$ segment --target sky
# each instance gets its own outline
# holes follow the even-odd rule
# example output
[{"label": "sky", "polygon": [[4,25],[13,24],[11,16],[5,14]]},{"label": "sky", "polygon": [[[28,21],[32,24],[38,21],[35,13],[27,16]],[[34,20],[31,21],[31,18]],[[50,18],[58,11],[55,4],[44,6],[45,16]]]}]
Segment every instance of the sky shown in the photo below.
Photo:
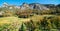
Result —
[{"label": "sky", "polygon": [[3,5],[4,1],[5,2],[11,5],[18,5],[16,6],[23,4],[21,3],[25,3],[24,2],[29,4],[30,3],[35,3],[46,4],[56,4],[54,5],[60,4],[60,0],[0,0],[0,6]]}]

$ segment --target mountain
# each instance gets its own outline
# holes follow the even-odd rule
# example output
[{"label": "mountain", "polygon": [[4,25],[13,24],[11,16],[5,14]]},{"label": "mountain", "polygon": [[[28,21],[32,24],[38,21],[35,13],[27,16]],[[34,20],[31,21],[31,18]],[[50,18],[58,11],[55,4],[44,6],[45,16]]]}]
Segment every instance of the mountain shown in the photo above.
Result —
[{"label": "mountain", "polygon": [[53,4],[42,4],[48,8],[55,8],[57,6]]},{"label": "mountain", "polygon": [[48,8],[60,8],[60,4],[56,5],[52,4],[42,4]]},{"label": "mountain", "polygon": [[2,6],[3,7],[8,7],[10,5],[8,3],[4,2]]},{"label": "mountain", "polygon": [[24,3],[20,6],[21,10],[31,9],[42,10],[49,10],[49,8],[48,8],[43,5],[36,3],[26,4],[28,3]]},{"label": "mountain", "polygon": [[25,10],[30,9],[30,8],[29,4],[23,3],[20,7],[21,10]]},{"label": "mountain", "polygon": [[55,7],[59,7],[60,9],[60,4],[59,4]]},{"label": "mountain", "polygon": [[31,4],[23,3],[23,4],[19,6],[13,5],[7,4],[9,3],[4,2],[2,6],[3,7],[11,9],[15,8],[23,10],[33,9],[32,10],[34,9],[39,10],[48,10],[50,9],[45,6],[41,4],[37,3],[29,3]]},{"label": "mountain", "polygon": [[28,4],[34,8],[32,9],[43,10],[48,10],[50,9],[41,4],[37,3],[30,3],[32,4]]}]

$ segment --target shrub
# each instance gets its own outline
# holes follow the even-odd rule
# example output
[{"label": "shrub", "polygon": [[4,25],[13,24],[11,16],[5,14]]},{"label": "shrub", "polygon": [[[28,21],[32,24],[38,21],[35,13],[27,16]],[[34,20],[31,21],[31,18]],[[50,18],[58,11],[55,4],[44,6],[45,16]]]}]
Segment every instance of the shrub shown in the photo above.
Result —
[{"label": "shrub", "polygon": [[18,17],[23,18],[27,18],[31,16],[33,16],[32,13],[32,11],[30,10],[25,10],[21,12],[19,11],[16,12],[16,15],[18,15]]},{"label": "shrub", "polygon": [[3,16],[4,17],[14,16],[13,15],[13,13],[11,11],[7,10],[8,11],[4,11]]}]

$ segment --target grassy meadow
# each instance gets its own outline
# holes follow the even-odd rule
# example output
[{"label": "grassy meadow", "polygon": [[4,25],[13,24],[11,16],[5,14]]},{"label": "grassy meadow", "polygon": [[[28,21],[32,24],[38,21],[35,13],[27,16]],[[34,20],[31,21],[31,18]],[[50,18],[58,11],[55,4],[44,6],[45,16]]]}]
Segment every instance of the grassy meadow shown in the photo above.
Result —
[{"label": "grassy meadow", "polygon": [[58,15],[34,15],[34,16],[27,18],[19,18],[14,16],[8,17],[1,17],[0,20],[0,31],[59,31],[60,27],[60,16]]}]

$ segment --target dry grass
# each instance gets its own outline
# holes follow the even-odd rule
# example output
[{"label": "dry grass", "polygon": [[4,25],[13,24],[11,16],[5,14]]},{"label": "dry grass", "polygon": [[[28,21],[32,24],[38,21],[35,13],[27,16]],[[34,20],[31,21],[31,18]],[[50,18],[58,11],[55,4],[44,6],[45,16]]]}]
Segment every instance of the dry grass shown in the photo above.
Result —
[{"label": "dry grass", "polygon": [[[39,22],[43,21],[44,17],[49,18],[50,17],[54,17],[52,19],[54,20],[58,18],[60,22],[60,16],[54,15],[36,15],[34,16],[33,16],[29,18],[24,18],[12,17],[4,17],[0,18],[0,26],[4,27],[2,26],[6,24],[11,24],[6,28],[9,29],[13,29],[15,31],[14,27],[15,28],[17,29],[15,30],[18,30],[23,22],[24,23],[30,22],[31,19],[35,24],[35,22]],[[51,22],[50,21],[50,19],[47,19],[48,21],[46,22]],[[51,26],[51,24],[49,23],[50,25],[48,26]]]}]

